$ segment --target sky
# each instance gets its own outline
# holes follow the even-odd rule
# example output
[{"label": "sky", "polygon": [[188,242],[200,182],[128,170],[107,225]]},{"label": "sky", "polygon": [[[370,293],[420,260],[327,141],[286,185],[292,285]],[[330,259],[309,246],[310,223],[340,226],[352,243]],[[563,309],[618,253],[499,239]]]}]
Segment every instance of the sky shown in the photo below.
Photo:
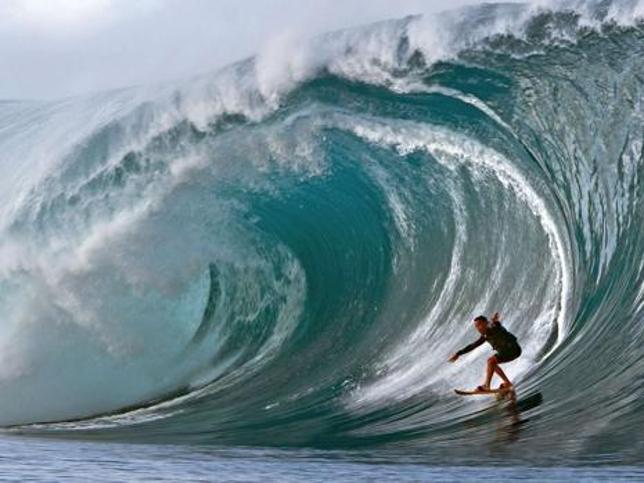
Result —
[{"label": "sky", "polygon": [[261,51],[264,45],[281,36],[311,36],[323,32],[410,14],[434,12],[483,2],[479,0],[0,0],[0,99],[51,99],[133,85],[142,85],[189,77],[213,70]]}]

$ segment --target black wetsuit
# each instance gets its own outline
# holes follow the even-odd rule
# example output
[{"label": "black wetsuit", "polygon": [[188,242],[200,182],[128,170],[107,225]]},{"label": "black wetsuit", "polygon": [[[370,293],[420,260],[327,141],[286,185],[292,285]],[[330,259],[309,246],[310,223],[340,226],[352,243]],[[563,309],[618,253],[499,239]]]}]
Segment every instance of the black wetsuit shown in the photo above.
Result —
[{"label": "black wetsuit", "polygon": [[457,355],[460,356],[471,351],[486,342],[490,343],[496,353],[497,362],[502,363],[509,362],[517,358],[521,355],[521,348],[517,341],[516,337],[508,331],[498,322],[492,322],[484,334],[476,341],[457,352]]}]

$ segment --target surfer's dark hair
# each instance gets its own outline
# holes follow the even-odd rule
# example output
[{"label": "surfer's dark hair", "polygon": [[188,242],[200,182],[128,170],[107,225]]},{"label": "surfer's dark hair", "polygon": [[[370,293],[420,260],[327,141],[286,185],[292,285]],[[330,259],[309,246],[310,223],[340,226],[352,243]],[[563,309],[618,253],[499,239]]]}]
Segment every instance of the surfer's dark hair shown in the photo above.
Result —
[{"label": "surfer's dark hair", "polygon": [[475,322],[482,321],[487,323],[488,321],[487,317],[483,315],[478,315],[474,320]]}]

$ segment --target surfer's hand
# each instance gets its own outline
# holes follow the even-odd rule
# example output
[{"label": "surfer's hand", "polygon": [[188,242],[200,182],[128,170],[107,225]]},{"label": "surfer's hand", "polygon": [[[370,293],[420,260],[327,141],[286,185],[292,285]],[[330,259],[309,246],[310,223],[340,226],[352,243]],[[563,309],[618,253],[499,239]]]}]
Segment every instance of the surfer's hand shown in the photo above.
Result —
[{"label": "surfer's hand", "polygon": [[500,318],[500,316],[499,312],[495,312],[492,317],[492,322],[499,322]]},{"label": "surfer's hand", "polygon": [[455,362],[459,357],[459,355],[458,354],[454,354],[447,360],[450,362]]}]

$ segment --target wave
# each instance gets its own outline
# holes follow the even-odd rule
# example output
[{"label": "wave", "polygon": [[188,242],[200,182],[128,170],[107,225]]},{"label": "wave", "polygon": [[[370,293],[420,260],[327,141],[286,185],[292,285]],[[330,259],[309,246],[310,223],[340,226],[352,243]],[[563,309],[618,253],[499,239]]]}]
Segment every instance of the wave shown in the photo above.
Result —
[{"label": "wave", "polygon": [[[506,459],[582,458],[627,461],[641,459],[643,332],[639,325],[644,309],[642,215],[644,36],[640,2],[603,1],[484,5],[428,17],[409,17],[324,35],[305,42],[274,44],[259,56],[181,84],[126,89],[54,102],[5,102],[0,105],[0,198],[0,310],[4,318],[0,333],[0,422],[14,432],[142,441],[347,448],[405,448],[468,457],[473,446],[503,437],[519,443],[504,449]],[[445,363],[450,353],[473,339],[472,316],[497,310],[522,343],[523,357],[507,366],[519,389],[519,401],[507,414],[488,402],[454,397],[451,389],[481,382],[483,348],[453,366]]]}]

